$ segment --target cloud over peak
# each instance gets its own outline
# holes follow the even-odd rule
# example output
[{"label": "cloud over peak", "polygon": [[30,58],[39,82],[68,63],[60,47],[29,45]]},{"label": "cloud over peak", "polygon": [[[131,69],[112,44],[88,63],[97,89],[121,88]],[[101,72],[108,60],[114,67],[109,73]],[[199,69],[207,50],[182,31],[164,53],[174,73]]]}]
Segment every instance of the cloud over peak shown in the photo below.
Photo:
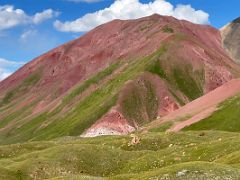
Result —
[{"label": "cloud over peak", "polygon": [[93,13],[89,13],[73,21],[62,22],[57,19],[54,23],[54,27],[58,30],[64,32],[85,32],[91,30],[97,26],[115,19],[122,19],[122,20],[139,18],[151,15],[155,13],[157,14],[164,15],[172,16],[178,19],[183,20],[187,20],[194,23],[201,24],[205,24],[209,23],[209,15],[205,12],[201,10],[196,10],[189,5],[178,5],[175,7],[170,3],[165,0],[155,0],[151,2],[147,3],[142,3],[138,0],[116,0],[111,6]]}]

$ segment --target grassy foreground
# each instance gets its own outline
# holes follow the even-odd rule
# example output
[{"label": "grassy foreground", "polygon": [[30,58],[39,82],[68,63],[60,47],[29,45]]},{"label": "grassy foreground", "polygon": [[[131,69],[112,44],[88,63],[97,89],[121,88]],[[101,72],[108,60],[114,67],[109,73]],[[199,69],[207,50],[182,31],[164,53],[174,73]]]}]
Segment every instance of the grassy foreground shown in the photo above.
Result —
[{"label": "grassy foreground", "polygon": [[66,137],[49,141],[39,141],[0,146],[0,179],[238,179],[240,176],[240,134],[236,133],[215,131],[184,132],[167,134],[168,133],[156,132],[136,135],[141,139],[139,143],[134,145],[130,143],[133,138],[129,136],[123,136],[101,137],[85,139],[78,137]]}]

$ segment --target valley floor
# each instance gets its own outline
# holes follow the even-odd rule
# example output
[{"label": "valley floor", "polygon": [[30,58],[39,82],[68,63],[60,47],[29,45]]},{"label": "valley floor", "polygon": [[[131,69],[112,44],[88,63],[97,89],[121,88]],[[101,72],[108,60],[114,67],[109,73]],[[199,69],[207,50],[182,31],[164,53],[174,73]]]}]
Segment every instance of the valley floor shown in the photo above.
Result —
[{"label": "valley floor", "polygon": [[[240,133],[217,131],[186,131],[175,133],[151,132],[125,136],[109,136],[92,138],[66,137],[49,141],[39,141],[0,146],[0,179],[84,179],[239,179],[240,175]],[[138,141],[133,142],[133,138]]]}]

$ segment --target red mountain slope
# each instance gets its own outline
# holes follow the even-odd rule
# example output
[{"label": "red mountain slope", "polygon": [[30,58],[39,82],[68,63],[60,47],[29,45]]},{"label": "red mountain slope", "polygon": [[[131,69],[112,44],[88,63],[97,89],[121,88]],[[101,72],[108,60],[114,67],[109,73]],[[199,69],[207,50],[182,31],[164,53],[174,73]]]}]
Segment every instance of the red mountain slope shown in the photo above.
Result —
[{"label": "red mountain slope", "polygon": [[98,27],[80,38],[65,44],[35,59],[20,69],[10,77],[0,83],[0,136],[5,137],[6,141],[22,141],[32,139],[47,139],[65,135],[85,135],[114,134],[126,133],[139,127],[161,116],[165,116],[170,112],[187,103],[218,87],[232,79],[239,76],[240,68],[226,54],[221,44],[221,36],[218,30],[206,25],[198,25],[185,21],[180,21],[172,17],[167,17],[155,15],[139,19],[124,21],[116,20]]}]

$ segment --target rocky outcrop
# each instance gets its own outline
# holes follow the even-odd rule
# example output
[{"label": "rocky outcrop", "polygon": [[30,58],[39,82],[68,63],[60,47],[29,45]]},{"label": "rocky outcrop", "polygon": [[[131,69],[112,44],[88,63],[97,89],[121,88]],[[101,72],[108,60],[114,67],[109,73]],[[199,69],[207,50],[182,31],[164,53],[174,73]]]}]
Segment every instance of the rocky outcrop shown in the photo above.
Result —
[{"label": "rocky outcrop", "polygon": [[223,27],[221,30],[223,45],[226,50],[229,54],[236,62],[240,63],[240,17],[239,17],[232,22]]}]

